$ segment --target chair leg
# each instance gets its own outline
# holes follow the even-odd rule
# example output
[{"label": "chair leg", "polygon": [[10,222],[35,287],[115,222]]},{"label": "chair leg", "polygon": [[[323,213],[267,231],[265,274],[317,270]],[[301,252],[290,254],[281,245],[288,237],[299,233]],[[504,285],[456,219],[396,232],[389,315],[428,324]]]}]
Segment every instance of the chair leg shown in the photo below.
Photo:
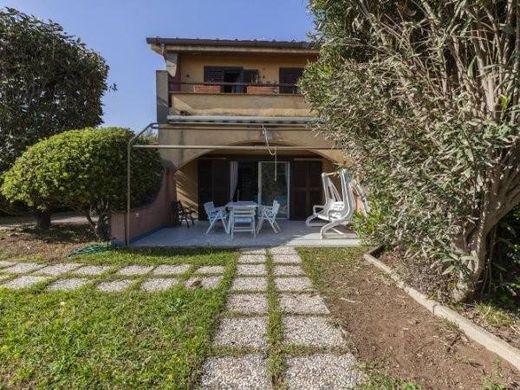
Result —
[{"label": "chair leg", "polygon": [[212,229],[214,224],[216,221],[216,219],[212,220],[210,220],[210,224],[205,234],[208,234],[211,230]]},{"label": "chair leg", "polygon": [[258,222],[258,224],[256,230],[257,234],[259,233],[262,227],[264,222],[264,218],[260,218]]},{"label": "chair leg", "polygon": [[229,223],[227,223],[226,219],[222,218],[221,217],[221,221],[224,229],[227,235],[228,233],[229,235]]}]

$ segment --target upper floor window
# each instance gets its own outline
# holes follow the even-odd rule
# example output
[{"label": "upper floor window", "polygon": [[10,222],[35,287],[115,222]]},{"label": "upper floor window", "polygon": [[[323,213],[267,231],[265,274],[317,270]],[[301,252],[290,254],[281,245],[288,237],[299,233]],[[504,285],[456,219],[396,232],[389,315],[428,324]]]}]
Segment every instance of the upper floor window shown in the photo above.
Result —
[{"label": "upper floor window", "polygon": [[257,82],[259,78],[258,70],[254,69],[244,69],[241,67],[206,66],[204,68],[204,83],[213,83],[221,85],[221,92],[228,93],[242,93],[246,92],[246,85],[248,84]]},{"label": "upper floor window", "polygon": [[280,93],[293,94],[299,93],[298,86],[297,88],[296,84],[303,74],[303,68],[279,68],[279,85],[280,83],[279,91]]}]

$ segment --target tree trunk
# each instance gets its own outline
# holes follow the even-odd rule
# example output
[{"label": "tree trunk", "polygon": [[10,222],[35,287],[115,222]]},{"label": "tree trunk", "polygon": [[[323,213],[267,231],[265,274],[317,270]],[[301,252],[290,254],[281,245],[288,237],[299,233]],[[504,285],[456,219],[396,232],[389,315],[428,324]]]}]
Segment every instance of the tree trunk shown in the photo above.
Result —
[{"label": "tree trunk", "polygon": [[38,229],[47,230],[50,228],[51,224],[51,213],[47,211],[46,212],[36,211],[35,214],[36,226]]},{"label": "tree trunk", "polygon": [[98,238],[104,241],[108,241],[111,239],[110,234],[110,221],[109,214],[104,212],[98,214],[98,219],[96,223],[95,222],[95,227],[94,229],[96,234]]},{"label": "tree trunk", "polygon": [[478,290],[478,286],[485,268],[487,256],[488,256],[487,247],[487,237],[478,237],[474,243],[473,251],[466,250],[463,252],[467,253],[468,259],[463,266],[467,267],[467,272],[460,272],[459,277],[457,284],[452,293],[452,297],[455,302],[466,302],[472,300]]}]

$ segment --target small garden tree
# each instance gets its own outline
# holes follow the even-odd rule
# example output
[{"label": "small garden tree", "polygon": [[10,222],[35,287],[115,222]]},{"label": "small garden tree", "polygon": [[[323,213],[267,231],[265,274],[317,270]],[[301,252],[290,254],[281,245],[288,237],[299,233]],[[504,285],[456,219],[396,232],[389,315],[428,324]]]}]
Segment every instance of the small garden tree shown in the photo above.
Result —
[{"label": "small garden tree", "polygon": [[[109,239],[109,221],[110,211],[124,209],[126,198],[126,183],[127,143],[134,134],[123,128],[106,128],[98,129],[88,128],[81,130],[72,130],[53,136],[30,147],[18,158],[13,166],[4,176],[4,182],[0,190],[5,197],[11,201],[19,201],[29,206],[44,212],[58,205],[64,205],[84,214],[95,230],[96,234],[102,239]],[[149,149],[135,150],[132,159],[132,205],[136,206],[152,199],[160,187],[162,172],[162,165],[158,151]],[[93,214],[98,217],[96,221],[92,218]]]},{"label": "small garden tree", "polygon": [[371,236],[379,242],[406,250],[406,256],[421,274],[433,283],[428,287],[443,287],[456,300],[468,299],[474,294],[485,269],[491,262],[490,251],[497,223],[520,202],[520,134],[518,116],[520,97],[520,6],[517,0],[466,1],[462,0],[416,0],[313,0],[310,5],[316,16],[317,39],[321,45],[320,59],[306,70],[302,84],[303,90],[312,107],[326,120],[320,131],[339,144],[353,159],[357,173],[370,182],[377,222]]},{"label": "small garden tree", "polygon": [[[89,49],[78,39],[65,33],[60,25],[53,22],[45,22],[11,8],[0,9],[0,182],[2,173],[11,167],[17,157],[29,146],[41,139],[69,129],[95,126],[101,123],[102,111],[101,97],[107,89],[108,66],[99,54]],[[42,215],[40,220],[43,226],[50,223],[50,215]]]}]

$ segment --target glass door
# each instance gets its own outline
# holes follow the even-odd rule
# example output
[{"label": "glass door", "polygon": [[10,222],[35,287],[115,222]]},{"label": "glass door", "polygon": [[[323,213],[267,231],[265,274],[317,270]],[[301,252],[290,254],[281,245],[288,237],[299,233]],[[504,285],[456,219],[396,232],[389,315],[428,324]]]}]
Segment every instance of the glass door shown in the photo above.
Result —
[{"label": "glass door", "polygon": [[259,204],[267,206],[272,206],[274,200],[277,200],[280,204],[280,209],[278,214],[278,218],[289,218],[289,163],[285,161],[275,163],[271,161],[267,162],[263,161],[259,163],[258,185],[259,191]]}]

